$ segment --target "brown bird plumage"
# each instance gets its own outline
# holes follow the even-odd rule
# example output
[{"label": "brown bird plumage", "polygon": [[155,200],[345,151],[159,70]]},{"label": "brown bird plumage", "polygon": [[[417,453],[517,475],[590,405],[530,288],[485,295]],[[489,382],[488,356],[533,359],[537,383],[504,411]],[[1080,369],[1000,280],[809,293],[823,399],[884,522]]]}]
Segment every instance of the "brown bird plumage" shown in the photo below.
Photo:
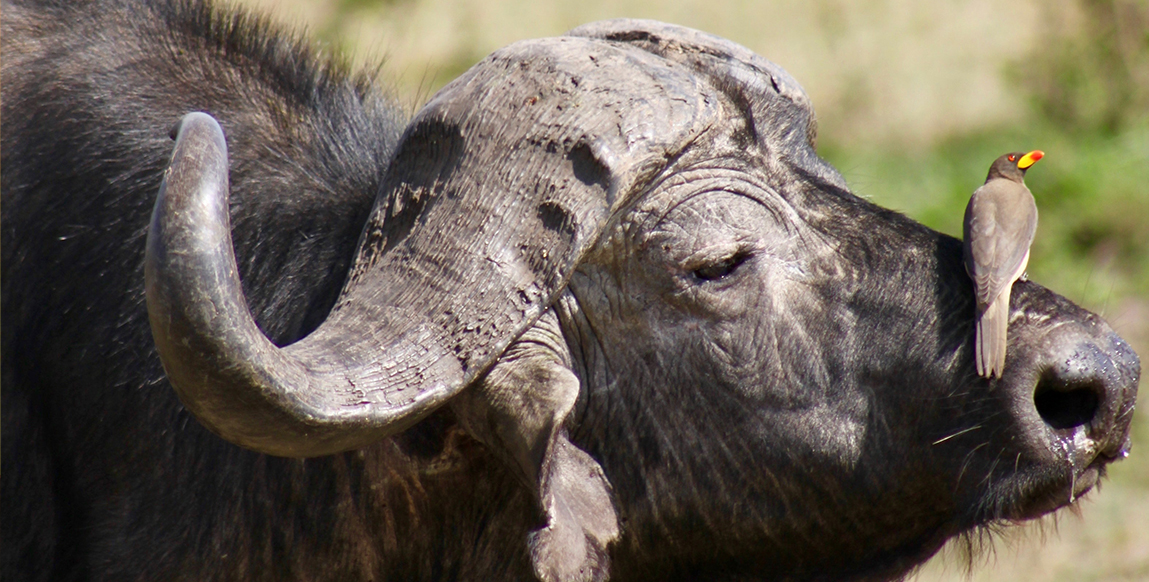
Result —
[{"label": "brown bird plumage", "polygon": [[964,258],[966,270],[973,281],[977,302],[975,361],[978,374],[986,378],[1001,377],[1005,362],[1010,294],[1013,283],[1024,276],[1029,258],[1029,249],[1035,234],[1038,216],[1034,198],[1024,183],[1024,172],[1045,154],[1036,150],[1025,154],[1014,152],[998,157],[991,166],[985,183],[974,192],[966,209],[964,221]]}]

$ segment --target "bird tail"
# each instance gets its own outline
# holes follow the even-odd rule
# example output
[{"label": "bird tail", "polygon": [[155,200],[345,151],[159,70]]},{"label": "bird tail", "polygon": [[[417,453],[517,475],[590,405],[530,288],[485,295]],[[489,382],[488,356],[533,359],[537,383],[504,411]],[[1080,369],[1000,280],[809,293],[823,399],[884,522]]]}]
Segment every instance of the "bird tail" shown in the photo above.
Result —
[{"label": "bird tail", "polygon": [[1008,286],[1002,293],[989,304],[985,311],[981,313],[977,321],[975,344],[975,361],[978,374],[983,377],[988,378],[995,377],[1000,378],[1003,372],[1006,354],[1010,291]]}]

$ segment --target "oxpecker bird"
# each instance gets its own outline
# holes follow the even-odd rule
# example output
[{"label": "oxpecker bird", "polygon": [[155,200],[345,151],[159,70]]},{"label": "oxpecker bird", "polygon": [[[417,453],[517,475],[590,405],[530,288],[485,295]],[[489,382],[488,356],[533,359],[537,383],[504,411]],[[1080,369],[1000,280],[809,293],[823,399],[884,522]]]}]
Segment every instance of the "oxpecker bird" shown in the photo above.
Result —
[{"label": "oxpecker bird", "polygon": [[1039,149],[1025,153],[1008,153],[996,159],[990,167],[985,183],[974,192],[966,208],[964,220],[964,261],[967,272],[974,283],[976,302],[975,362],[978,374],[985,378],[1001,377],[1005,363],[1011,287],[1017,279],[1025,279],[1030,247],[1035,235],[1038,215],[1034,197],[1024,183],[1025,171],[1045,155]]}]

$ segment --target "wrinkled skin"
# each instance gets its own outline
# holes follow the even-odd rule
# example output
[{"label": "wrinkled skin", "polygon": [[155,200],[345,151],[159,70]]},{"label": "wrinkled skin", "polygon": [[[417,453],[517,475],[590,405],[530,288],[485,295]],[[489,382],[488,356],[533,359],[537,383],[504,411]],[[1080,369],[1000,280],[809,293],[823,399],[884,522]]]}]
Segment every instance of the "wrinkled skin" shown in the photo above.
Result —
[{"label": "wrinkled skin", "polygon": [[[803,95],[780,76],[737,84],[701,68],[696,74],[718,116],[622,202],[549,306],[478,381],[411,428],[352,452],[301,460],[270,457],[227,444],[194,421],[166,383],[149,334],[143,295],[143,234],[169,151],[168,127],[189,110],[206,110],[220,117],[231,148],[232,225],[245,296],[261,329],[281,345],[314,331],[334,305],[400,132],[393,112],[341,78],[317,91],[284,80],[319,76],[280,61],[272,81],[250,74],[250,61],[276,60],[254,47],[229,49],[248,58],[230,59],[197,45],[204,21],[155,9],[181,26],[153,24],[151,35],[192,31],[192,40],[166,41],[204,59],[181,70],[127,42],[82,40],[117,36],[63,34],[66,50],[43,50],[20,25],[48,15],[4,4],[3,262],[3,579],[94,579],[556,579],[879,579],[900,576],[933,554],[947,539],[982,525],[1037,517],[1070,503],[1094,485],[1108,462],[1124,456],[1139,373],[1138,357],[1100,319],[1031,281],[1014,286],[1007,372],[999,382],[978,379],[972,360],[974,293],[961,265],[961,243],[850,195],[839,175],[813,153],[812,112]],[[688,36],[650,23],[610,23],[575,32],[653,53],[666,50],[650,32],[613,34],[610,27],[635,26]],[[89,8],[109,22],[136,22],[138,7],[112,5]],[[225,93],[260,96],[229,102],[210,88],[238,82]],[[294,123],[277,123],[288,108]]]},{"label": "wrinkled skin", "polygon": [[[670,549],[675,558],[650,577],[753,569],[806,577],[892,576],[933,552],[942,541],[974,525],[1033,516],[1070,501],[1094,483],[1102,464],[1124,453],[1125,437],[1102,437],[1100,457],[1069,461],[1042,438],[1052,436],[1055,447],[1069,433],[1051,430],[1025,397],[1054,358],[1090,336],[1130,359],[1133,353],[1097,318],[1033,283],[1015,286],[1022,327],[1013,376],[993,385],[979,381],[968,362],[972,303],[957,241],[860,201],[834,183],[781,172],[764,176],[760,150],[720,145],[682,158],[674,175],[684,179],[654,191],[630,214],[604,248],[573,280],[562,313],[580,354],[580,376],[594,379],[576,436],[606,466],[624,507],[636,508],[626,521],[633,536],[620,544],[616,564],[647,576],[653,548]],[[1126,422],[1131,415],[1129,390],[1115,412]],[[625,451],[640,450],[636,464]]]}]

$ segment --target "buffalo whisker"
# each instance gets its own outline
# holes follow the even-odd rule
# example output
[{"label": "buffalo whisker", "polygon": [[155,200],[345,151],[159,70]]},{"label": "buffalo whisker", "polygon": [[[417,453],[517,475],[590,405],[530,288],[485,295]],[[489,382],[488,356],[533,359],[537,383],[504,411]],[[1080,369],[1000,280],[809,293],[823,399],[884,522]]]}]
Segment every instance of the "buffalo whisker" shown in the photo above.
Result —
[{"label": "buffalo whisker", "polygon": [[982,428],[982,425],[977,425],[964,429],[945,437],[933,442],[932,445],[937,445],[941,443],[966,433]]}]

